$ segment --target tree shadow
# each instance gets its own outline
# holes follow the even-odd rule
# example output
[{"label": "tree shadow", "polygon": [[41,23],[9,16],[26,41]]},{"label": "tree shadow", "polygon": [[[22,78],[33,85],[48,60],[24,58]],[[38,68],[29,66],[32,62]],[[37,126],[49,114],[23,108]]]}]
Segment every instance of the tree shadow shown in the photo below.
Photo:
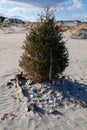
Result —
[{"label": "tree shadow", "polygon": [[37,106],[36,107],[35,112],[37,112],[40,117],[43,118],[43,117],[46,113],[47,112],[43,109]]},{"label": "tree shadow", "polygon": [[[49,89],[47,87],[47,91],[50,91],[48,90],[51,89],[54,93],[54,94],[58,92],[62,92],[64,94],[63,99],[67,99],[69,102],[73,102],[80,101],[80,106],[82,102],[83,103],[85,103],[81,106],[86,107],[87,107],[87,84],[81,83],[80,83],[76,80],[73,81],[72,79],[68,78],[64,78],[63,80],[59,79],[52,79],[58,82],[59,80],[59,84],[57,86],[55,82],[54,86],[51,82],[51,84]],[[61,101],[60,104],[61,107],[63,105]]]},{"label": "tree shadow", "polygon": [[65,115],[64,114],[58,111],[57,110],[52,113],[48,113],[43,109],[37,106],[36,109],[36,111],[41,118],[43,118],[44,115],[47,114],[59,115],[63,116],[61,115]]},{"label": "tree shadow", "polygon": [[56,110],[53,114],[52,112],[53,115],[58,115],[63,116],[64,114]]}]

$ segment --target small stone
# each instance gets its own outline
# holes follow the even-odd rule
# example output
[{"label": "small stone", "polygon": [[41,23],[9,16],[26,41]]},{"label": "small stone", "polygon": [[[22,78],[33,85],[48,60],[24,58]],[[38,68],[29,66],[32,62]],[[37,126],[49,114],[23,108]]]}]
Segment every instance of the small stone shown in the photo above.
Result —
[{"label": "small stone", "polygon": [[33,98],[34,98],[34,95],[31,94],[30,97]]},{"label": "small stone", "polygon": [[30,89],[32,90],[31,91],[35,93],[37,93],[37,89],[34,87]]}]

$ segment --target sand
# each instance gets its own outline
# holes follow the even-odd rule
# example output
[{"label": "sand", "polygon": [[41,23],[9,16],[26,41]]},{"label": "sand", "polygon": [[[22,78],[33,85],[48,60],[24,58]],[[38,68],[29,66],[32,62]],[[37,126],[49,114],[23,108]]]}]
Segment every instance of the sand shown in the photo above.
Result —
[{"label": "sand", "polygon": [[[21,48],[22,45],[26,35],[26,30],[25,32],[13,33],[5,33],[2,31],[0,31],[0,130],[86,130],[87,128],[87,108],[84,108],[80,106],[76,106],[72,104],[68,105],[68,102],[65,101],[65,105],[63,107],[59,107],[58,109],[59,113],[55,115],[53,115],[43,114],[42,118],[36,113],[35,115],[32,111],[30,112],[27,111],[27,97],[24,97],[20,88],[19,89],[14,86],[16,85],[12,85],[10,88],[8,84],[7,86],[7,81],[8,81],[14,77],[17,72],[20,68],[18,65],[19,63],[20,57],[22,53],[23,50]],[[69,75],[72,79],[75,79],[79,81],[79,82],[83,82],[83,84],[87,84],[87,40],[81,39],[72,39],[68,36],[67,32],[67,37],[64,39],[68,41],[67,42],[66,46],[67,46],[69,53],[70,65],[66,69],[64,73],[65,75]],[[83,78],[83,80],[79,79]]]}]

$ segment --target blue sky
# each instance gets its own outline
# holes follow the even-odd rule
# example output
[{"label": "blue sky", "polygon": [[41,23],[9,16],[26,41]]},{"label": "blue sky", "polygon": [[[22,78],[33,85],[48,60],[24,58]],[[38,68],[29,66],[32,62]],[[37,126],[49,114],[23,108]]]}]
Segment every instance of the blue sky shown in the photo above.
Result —
[{"label": "blue sky", "polygon": [[86,21],[87,23],[87,0],[5,0],[0,0],[0,15],[3,16],[17,18],[30,21],[37,21],[38,17],[37,13],[38,14],[40,14],[43,9],[43,8],[47,7],[48,1],[49,1],[50,5],[51,6],[56,8],[55,17],[56,15],[56,20],[77,20]]}]

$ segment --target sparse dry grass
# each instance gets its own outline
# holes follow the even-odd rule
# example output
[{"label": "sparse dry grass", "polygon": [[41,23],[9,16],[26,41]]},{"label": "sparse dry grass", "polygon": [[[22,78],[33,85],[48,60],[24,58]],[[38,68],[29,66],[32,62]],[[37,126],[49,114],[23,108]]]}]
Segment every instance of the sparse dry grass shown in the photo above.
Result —
[{"label": "sparse dry grass", "polygon": [[81,30],[86,29],[87,29],[87,24],[81,24],[77,26],[75,26],[70,28],[69,30],[71,33],[71,35],[79,35]]}]

